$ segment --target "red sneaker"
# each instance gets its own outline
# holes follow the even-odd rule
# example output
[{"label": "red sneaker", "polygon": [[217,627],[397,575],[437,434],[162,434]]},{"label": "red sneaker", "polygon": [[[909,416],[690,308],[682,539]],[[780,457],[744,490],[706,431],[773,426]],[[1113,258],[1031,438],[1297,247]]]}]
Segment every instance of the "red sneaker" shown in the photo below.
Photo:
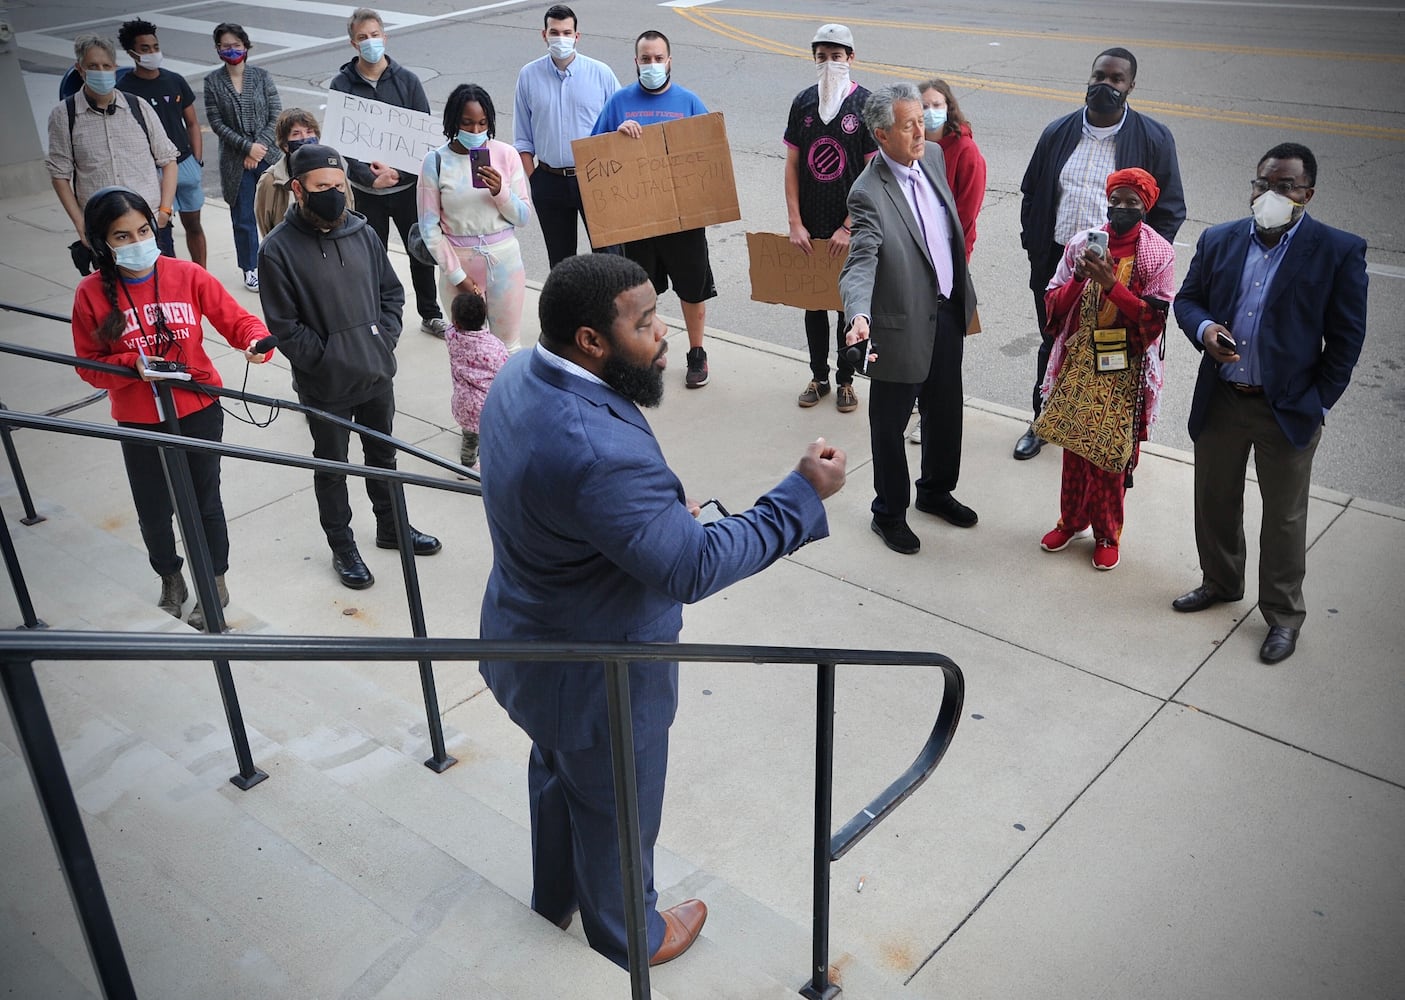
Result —
[{"label": "red sneaker", "polygon": [[1091,528],[1085,528],[1078,531],[1073,531],[1061,527],[1057,527],[1045,535],[1039,544],[1043,550],[1049,552],[1062,552],[1076,538],[1088,537],[1091,533]]},{"label": "red sneaker", "polygon": [[1119,546],[1115,541],[1108,539],[1098,539],[1095,546],[1092,563],[1096,569],[1105,571],[1114,569],[1120,562]]}]

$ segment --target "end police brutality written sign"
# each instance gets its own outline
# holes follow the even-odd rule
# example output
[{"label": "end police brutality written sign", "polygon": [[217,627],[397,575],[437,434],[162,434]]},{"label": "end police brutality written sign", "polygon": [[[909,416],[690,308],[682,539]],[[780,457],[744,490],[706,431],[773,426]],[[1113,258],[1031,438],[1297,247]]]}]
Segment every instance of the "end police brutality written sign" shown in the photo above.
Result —
[{"label": "end police brutality written sign", "polygon": [[723,114],[711,113],[644,127],[638,140],[617,132],[576,140],[572,143],[579,185],[592,245],[597,248],[737,220],[741,218]]},{"label": "end police brutality written sign", "polygon": [[322,141],[336,149],[343,155],[365,162],[378,161],[404,173],[419,175],[425,155],[443,144],[442,120],[429,114],[330,90],[327,95],[327,108],[321,136]]}]

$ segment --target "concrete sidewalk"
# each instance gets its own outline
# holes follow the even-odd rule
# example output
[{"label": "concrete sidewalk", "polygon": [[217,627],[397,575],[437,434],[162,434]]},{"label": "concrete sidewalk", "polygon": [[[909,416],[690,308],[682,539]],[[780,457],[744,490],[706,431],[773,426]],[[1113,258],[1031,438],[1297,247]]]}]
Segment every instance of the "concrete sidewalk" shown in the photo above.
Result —
[{"label": "concrete sidewalk", "polygon": [[[1295,657],[1274,668],[1256,658],[1266,628],[1252,601],[1179,616],[1169,601],[1199,581],[1192,529],[1190,456],[1151,445],[1136,476],[1118,570],[1095,572],[1089,542],[1049,555],[1037,543],[1057,517],[1058,450],[1015,464],[1008,453],[1024,415],[969,399],[959,497],[981,515],[968,532],[914,512],[923,551],[912,558],[890,553],[868,529],[869,453],[866,415],[794,405],[808,369],[799,355],[722,331],[709,331],[710,386],[682,390],[683,334],[675,329],[666,401],[648,417],[690,494],[742,509],[792,467],[807,442],[822,434],[849,453],[850,482],[828,505],[832,536],[685,613],[684,640],[921,649],[947,653],[966,671],[967,697],[962,727],[936,776],[834,869],[832,955],[850,997],[1397,998],[1405,976],[1405,615],[1405,511],[1318,489],[1310,507],[1309,616]],[[414,671],[335,665],[243,666],[237,671],[259,762],[274,779],[245,794],[223,784],[233,762],[207,666],[54,667],[40,673],[142,996],[624,996],[581,942],[545,965],[600,972],[574,991],[542,987],[537,920],[491,928],[465,900],[498,893],[525,903],[530,893],[523,735],[504,717],[471,668],[439,665],[439,696],[457,765],[441,777],[420,768],[425,738]],[[666,903],[700,893],[712,908],[702,943],[654,975],[657,996],[757,998],[800,985],[807,969],[814,676],[802,667],[685,666],[656,879]],[[117,449],[108,443],[23,433],[17,439],[32,489],[53,518],[35,529],[18,526],[13,482],[0,479],[0,496],[42,616],[56,627],[185,628],[158,611]],[[231,625],[242,629],[315,634],[409,634],[395,553],[362,548],[379,584],[358,594],[336,585],[305,473],[225,463],[224,494],[233,541]],[[0,723],[0,840],[18,846],[0,870],[1,985],[27,996],[90,996],[96,992],[8,722]],[[836,720],[835,823],[850,816],[908,765],[931,726],[940,692],[925,672],[892,668],[841,671]],[[431,635],[473,635],[491,554],[478,501],[415,490],[411,520],[444,539],[444,553],[418,563]],[[67,314],[76,277],[67,259],[68,223],[51,195],[0,202],[0,299]],[[451,458],[458,453],[443,344],[411,326],[400,340],[397,435]],[[0,396],[14,410],[43,410],[88,391],[71,373],[7,358]],[[229,441],[307,454],[307,430],[286,414],[265,430],[228,420]],[[215,203],[205,211],[213,273],[237,288],[229,225]],[[70,349],[64,326],[7,314],[1,340]],[[288,395],[282,361],[249,372],[251,391]],[[215,337],[226,384],[241,385],[245,365]],[[1252,566],[1260,500],[1246,498]],[[368,503],[352,493],[363,541],[371,526]],[[535,337],[535,293],[529,294],[524,335]],[[12,598],[0,597],[6,626],[19,623]],[[108,423],[105,402],[75,416]]]}]

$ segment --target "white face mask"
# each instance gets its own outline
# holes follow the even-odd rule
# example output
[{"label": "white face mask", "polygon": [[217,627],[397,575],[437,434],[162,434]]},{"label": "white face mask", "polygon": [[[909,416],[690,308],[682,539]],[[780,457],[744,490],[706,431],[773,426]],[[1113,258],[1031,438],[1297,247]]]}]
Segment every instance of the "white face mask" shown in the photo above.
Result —
[{"label": "white face mask", "polygon": [[1301,212],[1302,206],[1275,191],[1270,190],[1255,198],[1251,205],[1251,209],[1256,225],[1263,230],[1275,230],[1290,225]]},{"label": "white face mask", "polygon": [[849,65],[848,61],[826,61],[817,64],[817,71],[819,95],[819,114],[821,121],[827,124],[834,119],[850,90]]},{"label": "white face mask", "polygon": [[161,51],[146,53],[137,55],[137,61],[140,67],[147,70],[157,70],[161,66],[163,57]]},{"label": "white face mask", "polygon": [[552,57],[558,60],[565,60],[571,57],[575,50],[575,38],[567,36],[556,36],[549,39],[549,47]]}]

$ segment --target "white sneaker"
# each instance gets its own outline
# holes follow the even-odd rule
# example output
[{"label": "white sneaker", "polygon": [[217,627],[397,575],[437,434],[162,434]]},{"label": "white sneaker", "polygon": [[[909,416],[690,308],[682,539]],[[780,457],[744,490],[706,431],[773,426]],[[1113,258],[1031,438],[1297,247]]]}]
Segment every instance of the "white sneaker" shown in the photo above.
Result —
[{"label": "white sneaker", "polygon": [[254,291],[259,291],[259,282],[257,269],[243,271],[244,287],[249,290]]}]

